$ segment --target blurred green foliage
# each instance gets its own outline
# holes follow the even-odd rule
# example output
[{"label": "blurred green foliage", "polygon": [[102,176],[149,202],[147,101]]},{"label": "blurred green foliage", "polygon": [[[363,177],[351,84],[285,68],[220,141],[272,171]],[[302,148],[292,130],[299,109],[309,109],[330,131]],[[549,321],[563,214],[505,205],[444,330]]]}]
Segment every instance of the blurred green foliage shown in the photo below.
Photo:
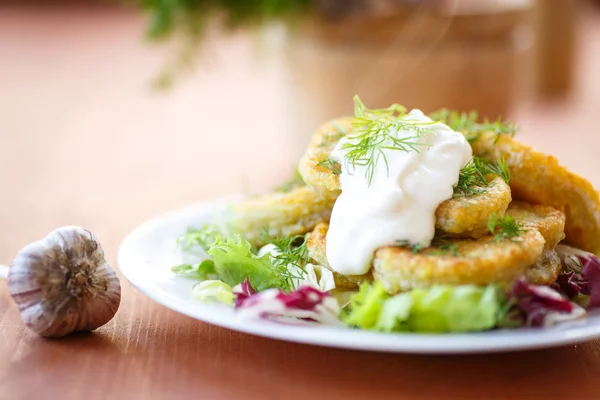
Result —
[{"label": "blurred green foliage", "polygon": [[198,51],[201,46],[208,23],[212,19],[218,17],[226,29],[233,30],[243,27],[257,27],[268,21],[283,20],[289,21],[307,12],[316,0],[117,0],[137,7],[148,13],[148,22],[145,35],[153,42],[170,40],[179,49],[176,56],[167,60],[166,64],[154,81],[154,86],[163,89],[171,86],[174,80],[185,70],[192,71]]},{"label": "blurred green foliage", "polygon": [[129,0],[130,3],[136,3],[150,14],[147,32],[148,37],[155,40],[168,37],[177,31],[198,38],[202,35],[208,19],[218,14],[224,18],[226,26],[233,29],[243,26],[260,24],[268,20],[288,18],[305,11],[310,7],[312,0],[136,0]]}]

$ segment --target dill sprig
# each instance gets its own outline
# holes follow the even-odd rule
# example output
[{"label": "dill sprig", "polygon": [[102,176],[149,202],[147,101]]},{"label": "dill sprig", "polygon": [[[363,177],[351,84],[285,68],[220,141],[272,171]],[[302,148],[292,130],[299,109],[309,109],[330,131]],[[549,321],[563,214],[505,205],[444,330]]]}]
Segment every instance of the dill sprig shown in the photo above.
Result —
[{"label": "dill sprig", "polygon": [[[301,235],[282,237],[272,237],[266,227],[261,234],[261,242],[271,244],[277,247],[277,251],[271,255],[271,260],[276,268],[285,268],[288,272],[288,278],[293,279],[303,279],[306,273],[304,269],[305,265],[311,260],[307,249],[305,237]],[[295,272],[288,268],[291,264],[299,269]]]},{"label": "dill sprig", "polygon": [[455,197],[460,196],[472,196],[483,192],[485,187],[489,184],[485,176],[485,172],[486,170],[484,161],[477,157],[474,157],[460,170],[458,182],[454,189]]},{"label": "dill sprig", "polygon": [[499,241],[507,239],[511,240],[521,235],[525,230],[525,228],[523,224],[515,219],[513,216],[509,215],[500,216],[496,215],[491,215],[488,220],[488,228],[490,232],[494,237],[494,240]]},{"label": "dill sprig", "polygon": [[411,244],[409,241],[405,240],[397,240],[396,242],[396,246],[400,247],[404,247],[410,249],[412,252],[414,254],[418,253],[425,249],[426,247],[420,244]]},{"label": "dill sprig", "polygon": [[316,163],[319,166],[325,168],[329,170],[334,174],[336,175],[340,175],[342,171],[341,168],[340,164],[335,160],[329,157],[328,157]]},{"label": "dill sprig", "polygon": [[483,132],[492,132],[496,134],[494,142],[495,144],[502,135],[514,136],[517,131],[517,127],[515,123],[510,121],[505,120],[500,117],[493,122],[486,118],[480,123],[478,113],[474,111],[468,112],[461,112],[453,110],[442,109],[428,115],[435,121],[439,121],[444,123],[454,130],[463,133],[468,141],[472,143],[478,139]]},{"label": "dill sprig", "polygon": [[433,240],[431,246],[435,248],[431,254],[436,255],[450,255],[455,257],[459,257],[460,255],[455,242],[451,241],[447,235],[443,235],[439,236],[435,236]]},{"label": "dill sprig", "polygon": [[450,255],[454,257],[458,257],[461,255],[460,254],[455,243],[447,243],[439,245],[432,253],[432,254],[437,255]]},{"label": "dill sprig", "polygon": [[442,235],[443,236],[436,236],[432,241],[429,247],[424,246],[420,244],[412,244],[406,240],[397,240],[396,243],[397,246],[407,248],[411,250],[413,254],[417,254],[424,250],[429,249],[433,250],[428,254],[435,255],[451,255],[455,257],[459,257],[460,256],[459,252],[455,243],[449,240],[446,236]]},{"label": "dill sprig", "polygon": [[485,192],[487,186],[490,185],[484,175],[491,174],[498,175],[509,184],[510,178],[510,173],[508,165],[503,158],[496,163],[489,162],[475,156],[460,170],[458,182],[454,189],[454,197],[465,196],[471,196]]},{"label": "dill sprig", "polygon": [[506,183],[510,183],[511,175],[508,164],[504,158],[502,158],[495,163],[489,162],[484,161],[485,165],[485,174],[494,174],[500,176]]},{"label": "dill sprig", "polygon": [[[346,150],[345,157],[347,171],[355,170],[357,166],[366,167],[365,178],[371,184],[378,162],[384,162],[389,173],[388,161],[384,150],[419,151],[418,146],[428,146],[424,135],[433,131],[427,128],[435,122],[425,122],[406,119],[406,108],[398,104],[394,104],[387,108],[381,109],[367,109],[358,96],[354,96],[355,108],[355,117],[351,123],[357,132],[340,148]],[[412,136],[400,137],[396,134],[402,130],[414,132]]]}]

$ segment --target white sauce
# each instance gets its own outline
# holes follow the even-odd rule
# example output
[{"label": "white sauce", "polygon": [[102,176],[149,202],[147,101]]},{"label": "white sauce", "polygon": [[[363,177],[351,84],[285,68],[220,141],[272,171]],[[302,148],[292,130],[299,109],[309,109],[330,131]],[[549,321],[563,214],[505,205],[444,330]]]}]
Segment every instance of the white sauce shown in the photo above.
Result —
[{"label": "white sauce", "polygon": [[[344,159],[347,150],[342,148],[343,144],[352,141],[352,137],[343,137],[330,156],[341,163],[342,169],[340,176],[341,193],[334,206],[327,236],[326,253],[330,266],[336,271],[345,275],[359,275],[367,273],[370,268],[374,252],[379,247],[396,244],[399,240],[429,246],[435,232],[435,212],[440,203],[452,197],[453,186],[457,184],[460,170],[472,157],[471,147],[462,134],[456,132],[444,124],[438,123],[426,127],[432,131],[419,140],[427,145],[418,146],[419,151],[383,150],[387,159],[387,168],[383,158],[377,163],[370,186],[365,174],[366,166],[348,166]],[[418,110],[413,110],[403,118],[407,120],[433,121]],[[402,130],[393,134],[399,138],[415,136],[414,130]]]}]

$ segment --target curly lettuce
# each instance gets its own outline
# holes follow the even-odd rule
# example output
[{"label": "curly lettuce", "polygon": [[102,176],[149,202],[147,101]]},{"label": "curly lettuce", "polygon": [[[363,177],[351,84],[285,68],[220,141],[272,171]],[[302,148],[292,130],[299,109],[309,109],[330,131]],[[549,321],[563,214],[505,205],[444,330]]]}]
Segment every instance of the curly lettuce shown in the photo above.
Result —
[{"label": "curly lettuce", "polygon": [[272,262],[269,254],[258,256],[253,253],[251,249],[251,244],[238,236],[224,240],[218,235],[215,241],[210,247],[207,252],[212,258],[217,276],[228,285],[233,286],[240,284],[247,278],[252,286],[259,292],[271,288],[279,288],[285,290],[291,290],[287,272],[276,266]]}]

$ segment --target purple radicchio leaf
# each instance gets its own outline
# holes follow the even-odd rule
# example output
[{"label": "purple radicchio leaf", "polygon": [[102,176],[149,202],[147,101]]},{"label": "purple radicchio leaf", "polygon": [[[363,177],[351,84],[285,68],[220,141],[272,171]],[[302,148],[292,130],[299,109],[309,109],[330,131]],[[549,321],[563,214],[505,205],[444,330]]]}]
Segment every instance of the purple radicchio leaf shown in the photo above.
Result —
[{"label": "purple radicchio leaf", "polygon": [[589,288],[588,281],[579,274],[574,271],[564,271],[559,274],[555,283],[551,285],[552,288],[564,294],[571,299],[575,298],[579,294],[589,295]]},{"label": "purple radicchio leaf", "polygon": [[297,324],[316,323],[336,325],[340,324],[338,316],[340,310],[337,301],[326,292],[322,292],[310,286],[303,286],[290,293],[286,293],[278,289],[268,289],[261,292],[250,294],[238,294],[235,307],[240,317],[248,319],[265,319],[285,323]]},{"label": "purple radicchio leaf", "polygon": [[587,309],[591,309],[600,307],[600,260],[595,256],[591,254],[583,263],[583,268],[581,274],[587,282],[586,293],[582,292],[582,294],[588,294],[590,298]]},{"label": "purple radicchio leaf", "polygon": [[563,271],[558,277],[556,282],[553,286],[561,291],[571,299],[580,294],[589,296],[589,301],[586,309],[600,308],[600,259],[593,254],[565,245],[558,245],[556,249],[560,256],[563,264]]},{"label": "purple radicchio leaf", "polygon": [[236,297],[235,300],[235,308],[239,307],[248,299],[257,292],[252,286],[247,276],[242,283],[238,287],[234,288],[233,292]]},{"label": "purple radicchio leaf", "polygon": [[317,306],[323,302],[323,299],[330,295],[326,293],[318,290],[310,286],[303,286],[290,293],[286,293],[280,292],[277,297],[287,308],[314,311]]},{"label": "purple radicchio leaf", "polygon": [[[581,313],[579,308],[550,287],[529,284],[523,279],[519,279],[514,284],[509,294],[508,299],[509,308],[499,323],[500,326],[521,325],[537,327],[541,326],[548,325],[550,321],[570,319],[571,313],[573,318],[578,317]],[[561,314],[561,318],[556,318],[557,314]]]}]

